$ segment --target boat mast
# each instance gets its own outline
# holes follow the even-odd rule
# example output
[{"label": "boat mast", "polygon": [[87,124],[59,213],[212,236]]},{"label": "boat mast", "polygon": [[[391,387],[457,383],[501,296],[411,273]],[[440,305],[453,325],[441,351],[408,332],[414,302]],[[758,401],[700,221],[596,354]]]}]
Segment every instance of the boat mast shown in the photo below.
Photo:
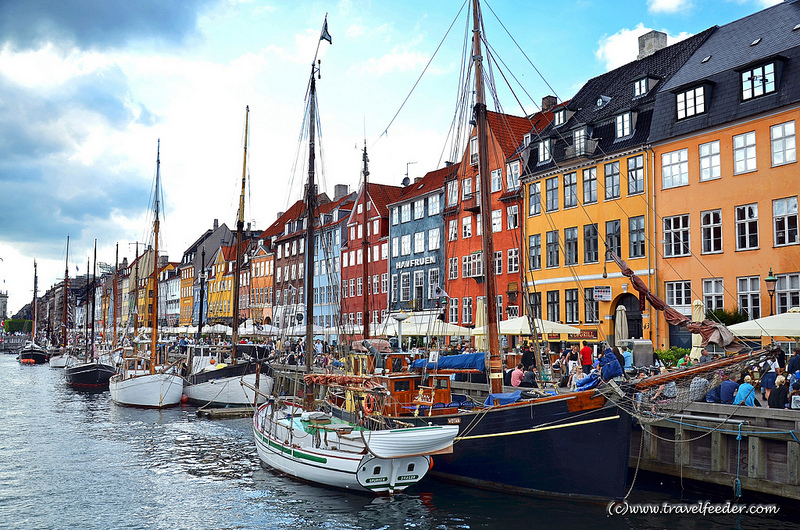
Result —
[{"label": "boat mast", "polygon": [[483,71],[481,49],[481,20],[479,0],[473,0],[473,47],[474,51],[476,100],[474,111],[477,127],[480,185],[480,196],[481,204],[480,211],[482,227],[483,261],[485,280],[484,284],[486,301],[488,348],[486,365],[490,380],[490,389],[492,393],[501,393],[503,384],[502,363],[499,351],[499,340],[497,316],[497,307],[491,215],[490,173],[488,163],[488,137],[487,114],[483,81]]},{"label": "boat mast", "polygon": [[36,343],[37,319],[37,295],[38,283],[37,264],[35,259],[34,261],[34,278],[33,301],[33,329],[31,338],[31,342]]},{"label": "boat mast", "polygon": [[202,336],[203,318],[204,296],[204,283],[206,274],[205,271],[205,249],[203,245],[201,254],[200,288],[198,316],[199,320],[198,323],[197,338],[196,338],[198,345]]},{"label": "boat mast", "polygon": [[237,221],[236,242],[234,246],[235,260],[235,272],[233,282],[233,290],[232,295],[233,303],[231,363],[236,365],[239,322],[239,296],[241,265],[241,244],[243,236],[246,175],[247,149],[247,145],[249,121],[249,104],[246,108],[246,119],[244,145],[243,166],[242,180]]},{"label": "boat mast", "polygon": [[69,235],[67,241],[67,245],[65,265],[64,290],[62,308],[62,346],[66,354],[68,340],[67,331],[67,309],[68,297],[67,293],[69,277],[68,257],[69,253]]},{"label": "boat mast", "polygon": [[112,351],[116,349],[117,341],[117,318],[118,274],[119,261],[118,256],[118,248],[119,246],[117,242],[115,257],[114,281],[112,289],[113,301],[113,324],[112,328],[113,332],[112,343]]},{"label": "boat mast", "polygon": [[91,319],[91,349],[92,359],[94,356],[95,328],[95,308],[96,286],[95,284],[96,280],[96,240],[95,238],[94,246],[93,267],[92,278],[91,301]]},{"label": "boat mast", "polygon": [[306,299],[306,307],[305,318],[306,322],[305,343],[305,363],[307,373],[311,374],[314,350],[313,343],[313,297],[309,295],[309,286],[313,289],[314,239],[315,235],[314,216],[316,205],[315,160],[316,92],[315,75],[320,70],[312,63],[309,98],[309,154],[308,181],[306,191],[306,201],[307,213],[306,218],[305,255],[305,280],[306,288],[304,292]]},{"label": "boat mast", "polygon": [[154,213],[154,251],[153,258],[154,262],[152,276],[153,286],[152,307],[151,330],[151,352],[150,373],[154,375],[157,358],[157,349],[158,329],[157,325],[158,313],[158,245],[159,223],[159,194],[160,172],[160,140],[159,138],[157,152],[157,166],[155,190]]},{"label": "boat mast", "polygon": [[89,356],[88,351],[89,339],[88,341],[89,333],[89,312],[90,304],[89,300],[90,280],[89,275],[90,265],[90,261],[87,256],[86,278],[85,291],[85,304],[84,327],[85,344],[84,357],[88,361]]},{"label": "boat mast", "polygon": [[134,351],[136,351],[136,342],[135,342],[138,330],[138,304],[139,306],[138,297],[139,281],[138,272],[139,264],[138,260],[139,256],[138,251],[138,242],[137,240],[135,248],[136,257],[135,262],[135,286],[134,291],[133,326],[133,330],[134,344],[133,342]]},{"label": "boat mast", "polygon": [[369,315],[369,305],[368,288],[369,290],[368,275],[369,243],[367,239],[368,221],[368,214],[367,210],[368,206],[368,187],[367,178],[369,174],[367,149],[365,140],[363,155],[363,215],[362,222],[363,226],[362,237],[362,251],[363,255],[362,268],[362,311],[363,335],[364,339],[370,338]]}]

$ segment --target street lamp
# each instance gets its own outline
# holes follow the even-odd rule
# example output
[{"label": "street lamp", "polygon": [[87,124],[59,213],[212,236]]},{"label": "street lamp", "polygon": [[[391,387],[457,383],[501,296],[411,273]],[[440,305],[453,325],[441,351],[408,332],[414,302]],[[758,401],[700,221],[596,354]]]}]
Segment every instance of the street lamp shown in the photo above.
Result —
[{"label": "street lamp", "polygon": [[773,299],[775,291],[775,286],[777,279],[773,274],[771,267],[770,267],[768,276],[764,280],[767,286],[767,290],[770,298],[770,316],[773,316]]}]

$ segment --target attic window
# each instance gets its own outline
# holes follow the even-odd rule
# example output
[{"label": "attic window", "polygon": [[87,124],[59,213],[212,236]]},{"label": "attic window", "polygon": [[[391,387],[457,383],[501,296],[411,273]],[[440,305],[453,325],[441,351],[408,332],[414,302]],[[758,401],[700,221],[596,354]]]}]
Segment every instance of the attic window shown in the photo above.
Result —
[{"label": "attic window", "polygon": [[559,126],[565,123],[566,119],[566,111],[565,109],[561,109],[559,110],[554,112],[554,126]]},{"label": "attic window", "polygon": [[646,94],[648,90],[648,81],[646,77],[635,81],[634,86],[634,97],[638,97]]},{"label": "attic window", "polygon": [[756,38],[751,44],[751,46],[755,46],[756,45],[763,39],[760,38]]},{"label": "attic window", "polygon": [[598,109],[601,108],[606,105],[611,98],[607,96],[602,96],[602,95],[597,98],[596,102],[596,106]]},{"label": "attic window", "polygon": [[710,58],[713,56],[709,55],[702,59],[701,63],[705,63],[710,60]]}]

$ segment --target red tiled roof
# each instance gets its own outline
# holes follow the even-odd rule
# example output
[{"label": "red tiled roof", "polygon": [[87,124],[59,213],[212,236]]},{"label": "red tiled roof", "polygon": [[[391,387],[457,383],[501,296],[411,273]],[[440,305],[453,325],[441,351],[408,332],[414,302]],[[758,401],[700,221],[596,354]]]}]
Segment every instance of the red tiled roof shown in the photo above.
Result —
[{"label": "red tiled roof", "polygon": [[402,189],[400,198],[397,200],[405,200],[429,193],[444,186],[444,182],[452,175],[456,174],[458,169],[458,165],[454,164],[427,173],[427,174],[418,181],[410,184]]},{"label": "red tiled roof", "polygon": [[[529,133],[532,129],[536,129],[537,125],[542,126],[547,124],[552,118],[552,113],[537,113],[530,117],[521,117],[498,113],[491,111],[487,111],[487,119],[489,127],[501,148],[506,159],[510,158],[516,151],[519,146],[523,141],[525,134]],[[549,114],[549,119],[547,119],[547,114]]]}]

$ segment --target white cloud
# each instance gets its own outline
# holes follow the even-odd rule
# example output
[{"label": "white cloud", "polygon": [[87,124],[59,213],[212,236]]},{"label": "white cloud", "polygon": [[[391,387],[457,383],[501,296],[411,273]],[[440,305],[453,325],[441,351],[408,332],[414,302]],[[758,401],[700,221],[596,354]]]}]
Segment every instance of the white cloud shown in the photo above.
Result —
[{"label": "white cloud", "polygon": [[648,0],[648,9],[650,13],[665,13],[670,14],[688,10],[692,8],[693,4],[691,0]]},{"label": "white cloud", "polygon": [[[628,63],[636,59],[638,55],[638,37],[653,30],[645,27],[643,23],[639,23],[633,29],[623,28],[609,36],[603,36],[598,43],[598,47],[595,53],[596,58],[600,61],[604,63],[607,71],[611,70]],[[693,34],[682,32],[674,36],[668,34],[667,39],[668,45],[684,40]]]}]

